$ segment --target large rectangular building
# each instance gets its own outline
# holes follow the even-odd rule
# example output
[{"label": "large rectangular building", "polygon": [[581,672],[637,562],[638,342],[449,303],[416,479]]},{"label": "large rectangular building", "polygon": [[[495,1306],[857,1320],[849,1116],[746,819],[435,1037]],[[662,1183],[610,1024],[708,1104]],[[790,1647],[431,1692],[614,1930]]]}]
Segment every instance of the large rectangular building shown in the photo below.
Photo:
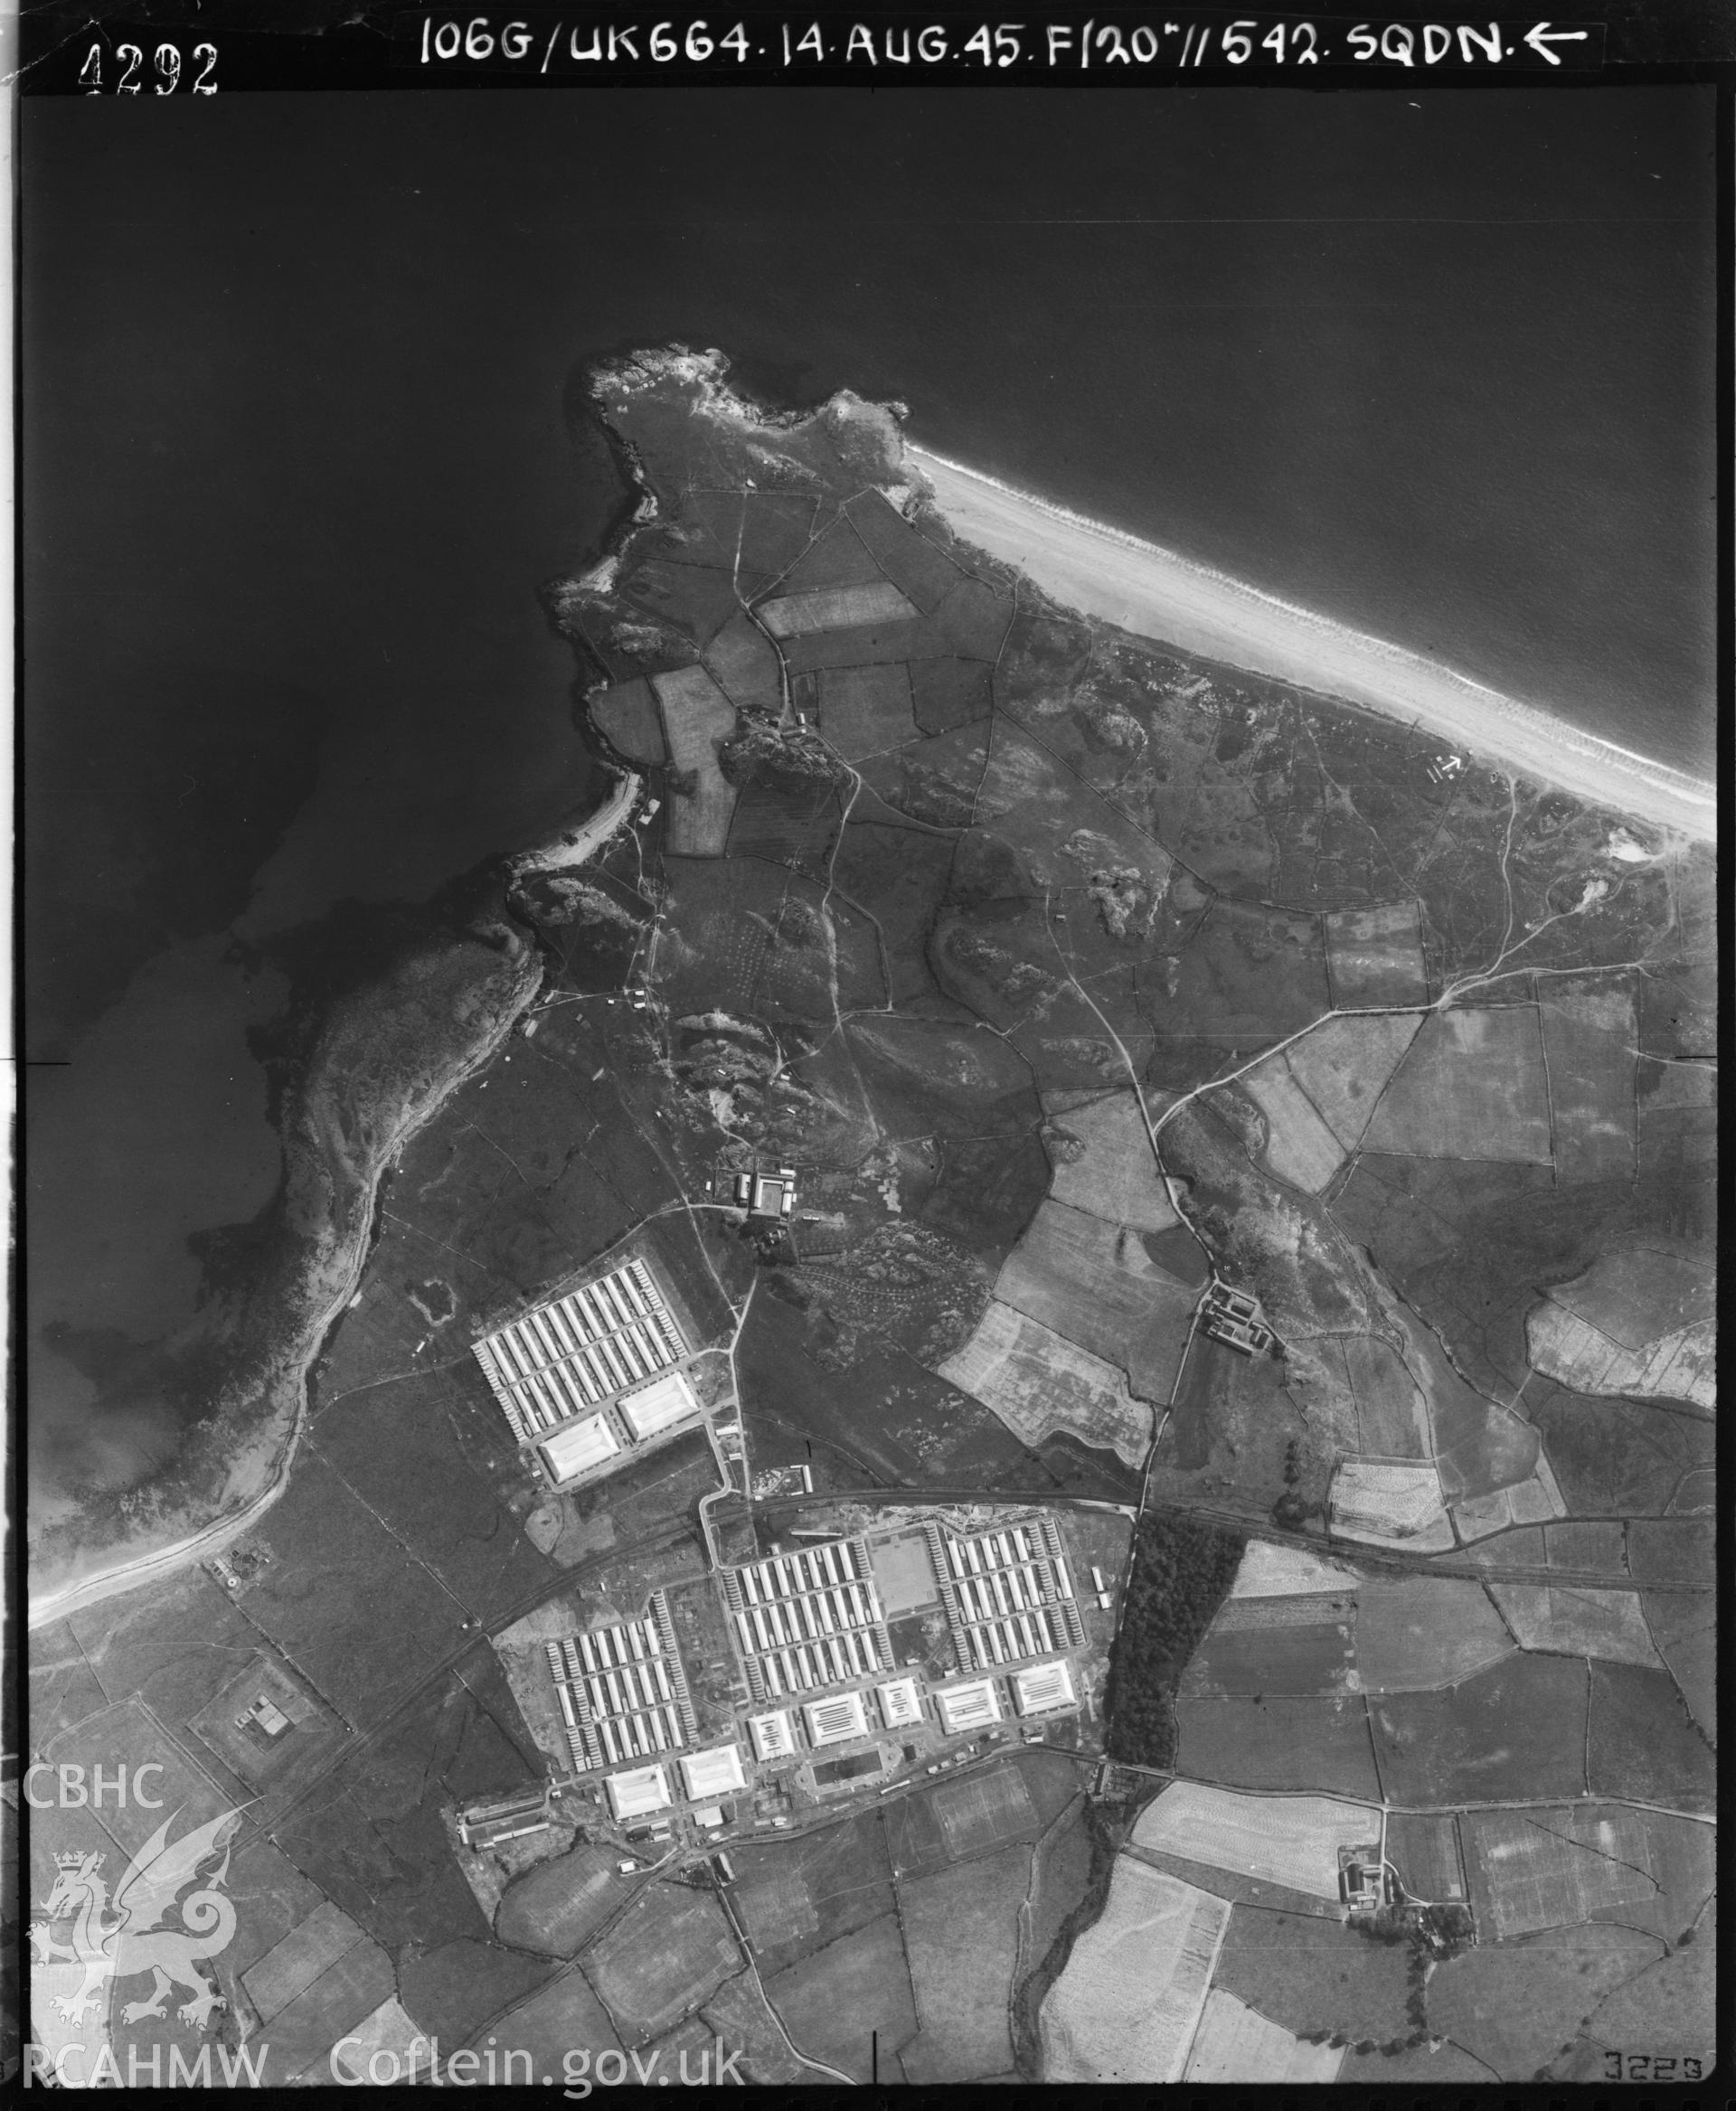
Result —
[{"label": "large rectangular building", "polygon": [[612,1814],[619,1821],[644,1815],[669,1807],[671,1800],[665,1771],[661,1765],[654,1764],[607,1777],[606,1788]]},{"label": "large rectangular building", "polygon": [[864,1546],[854,1539],[826,1542],[721,1572],[725,1600],[754,1700],[761,1705],[795,1694],[865,1679],[893,1667],[892,1652]]},{"label": "large rectangular building", "polygon": [[700,1415],[699,1404],[684,1372],[675,1371],[620,1398],[617,1407],[635,1440],[640,1442],[678,1423]]},{"label": "large rectangular building", "polygon": [[1002,1720],[1002,1711],[993,1681],[985,1679],[939,1691],[936,1695],[944,1729],[949,1736],[982,1728]]},{"label": "large rectangular building", "polygon": [[806,1704],[803,1710],[810,1743],[818,1748],[867,1736],[868,1725],[861,1694],[854,1690]]},{"label": "large rectangular building", "polygon": [[566,1425],[539,1447],[551,1478],[558,1484],[575,1479],[617,1455],[622,1447],[604,1415],[597,1414]]},{"label": "large rectangular building", "polygon": [[636,1258],[481,1338],[472,1351],[519,1441],[527,1442],[656,1377],[687,1355],[687,1345],[646,1262]]},{"label": "large rectangular building", "polygon": [[1021,1716],[1027,1717],[1069,1710],[1078,1705],[1070,1664],[1065,1659],[1031,1666],[1014,1674],[1014,1686]]},{"label": "large rectangular building", "polygon": [[738,1747],[732,1742],[685,1757],[678,1763],[689,1799],[710,1798],[745,1788],[746,1783]]}]

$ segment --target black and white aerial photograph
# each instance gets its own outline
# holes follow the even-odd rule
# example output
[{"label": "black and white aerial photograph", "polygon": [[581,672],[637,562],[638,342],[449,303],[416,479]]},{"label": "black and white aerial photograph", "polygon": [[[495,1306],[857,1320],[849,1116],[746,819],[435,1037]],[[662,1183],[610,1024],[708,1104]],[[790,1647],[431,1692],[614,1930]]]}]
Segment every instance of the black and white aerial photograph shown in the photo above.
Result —
[{"label": "black and white aerial photograph", "polygon": [[1418,2103],[1513,2087],[1717,2086],[1714,1323],[1722,531],[1733,33],[1683,26],[1682,65],[1645,64],[1625,0],[1597,23],[1046,9],[1016,25],[958,10],[499,11],[53,1],[27,15],[14,107],[18,844],[13,1573],[6,2075],[37,2087],[768,2087],[930,2094],[955,2085],[1372,2085]]}]

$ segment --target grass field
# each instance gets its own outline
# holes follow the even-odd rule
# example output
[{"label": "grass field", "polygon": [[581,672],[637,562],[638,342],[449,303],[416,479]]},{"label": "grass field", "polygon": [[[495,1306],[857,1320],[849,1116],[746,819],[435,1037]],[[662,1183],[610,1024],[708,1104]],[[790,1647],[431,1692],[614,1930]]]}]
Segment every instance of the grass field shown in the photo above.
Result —
[{"label": "grass field", "polygon": [[882,2059],[910,2040],[917,2030],[917,2014],[898,1919],[889,1913],[823,1948],[809,1951],[801,1960],[766,1983],[766,1995],[795,2044],[811,2059],[838,2068],[863,2084],[871,2079],[873,2035],[878,2034]]},{"label": "grass field", "polygon": [[[738,611],[722,628],[705,648],[705,661],[733,707],[777,714],[782,706],[782,679],[776,651],[746,613]],[[670,742],[676,767],[691,767],[684,763],[671,727]],[[720,731],[725,735],[731,729],[724,725]]]},{"label": "grass field", "polygon": [[1580,987],[1563,978],[1550,980],[1542,990],[1541,1018],[1548,1068],[1556,1165],[1563,1184],[1632,1178],[1635,1165],[1636,1138],[1635,1080],[1637,1027],[1631,993],[1605,977]]},{"label": "grass field", "polygon": [[242,1983],[261,2021],[268,2023],[364,1938],[356,1922],[328,1901],[323,1901],[242,1974]]},{"label": "grass field", "polygon": [[1344,2057],[1342,2047],[1307,2044],[1216,1985],[1205,2004],[1182,2079],[1188,2084],[1332,2083],[1337,2077]]},{"label": "grass field", "polygon": [[995,1281],[995,1296],[1093,1354],[1127,1371],[1132,1389],[1144,1399],[1168,1400],[1192,1324],[1194,1296],[1153,1264],[1137,1236],[1052,1201],[1045,1202]]},{"label": "grass field", "polygon": [[737,1872],[735,1903],[762,1971],[768,1977],[893,1909],[892,1867],[886,1839],[886,1812],[873,1808],[842,1823],[788,1842],[746,1843],[731,1851]]},{"label": "grass field", "polygon": [[1601,1590],[1495,1583],[1489,1588],[1501,1613],[1523,1648],[1656,1667],[1661,1663],[1644,1617],[1639,1596],[1629,1590]]},{"label": "grass field", "polygon": [[593,1931],[631,1896],[632,1881],[618,1874],[616,1853],[605,1843],[577,1843],[568,1853],[537,1865],[507,1889],[495,1918],[497,1939],[512,1946],[562,1958],[575,1955]]},{"label": "grass field", "polygon": [[1055,1201],[1144,1233],[1159,1233],[1178,1221],[1165,1186],[1156,1168],[1145,1123],[1132,1091],[1112,1093],[1049,1116],[1049,1146],[1053,1164],[1051,1192]]},{"label": "grass field", "polygon": [[741,1956],[722,1908],[712,1894],[657,1883],[643,1893],[585,1961],[586,1974],[609,2009],[624,2042],[636,2043],[659,2034],[741,1968]]},{"label": "grass field", "polygon": [[1334,1004],[1340,1006],[1420,1004],[1427,1000],[1427,986],[1421,951],[1418,905],[1414,900],[1371,909],[1339,911],[1324,919]]},{"label": "grass field", "polygon": [[431,1659],[457,1640],[466,1610],[434,1583],[426,1566],[410,1557],[326,1462],[312,1453],[299,1459],[288,1488],[255,1535],[287,1554],[266,1569],[246,1595],[249,1616],[352,1725],[365,1726],[385,1714]]},{"label": "grass field", "polygon": [[1343,1353],[1348,1382],[1356,1401],[1360,1451],[1370,1456],[1404,1460],[1423,1459],[1430,1455],[1431,1442],[1426,1406],[1419,1388],[1394,1348],[1375,1335],[1361,1334],[1344,1338],[1338,1344]]},{"label": "grass field", "polygon": [[927,615],[939,606],[963,577],[959,565],[899,514],[881,492],[860,493],[848,503],[846,511],[854,528],[883,571]]},{"label": "grass field", "polygon": [[[505,2018],[490,2024],[486,2034],[503,2074],[509,2053],[529,2052],[533,2081],[561,2078],[567,2050],[581,2048],[590,2050],[593,2060],[599,2051],[622,2050],[608,2012],[584,1977],[574,1968],[562,1973]],[[522,2076],[522,2064],[511,2071]]]},{"label": "grass field", "polygon": [[878,581],[884,577],[861,535],[845,514],[833,516],[776,582],[780,595],[814,591],[825,588]]},{"label": "grass field", "polygon": [[1359,1144],[1389,1079],[1416,1037],[1420,1022],[1417,1015],[1401,1013],[1326,1020],[1285,1051],[1290,1074],[1347,1151]]},{"label": "grass field", "polygon": [[1429,1983],[1427,2003],[1429,2030],[1450,2038],[1506,2081],[1529,2080],[1570,2045],[1601,1996],[1645,1969],[1661,1954],[1656,1939],[1629,1928],[1596,1925],[1552,1932],[1493,1946],[1477,1946],[1438,1965]]},{"label": "grass field", "polygon": [[910,669],[915,718],[924,734],[938,734],[989,715],[992,709],[992,668],[978,661],[966,658],[940,658],[913,663]]},{"label": "grass field", "polygon": [[273,2014],[268,2029],[261,2033],[261,2050],[269,2051],[265,2065],[266,2086],[280,2085],[305,2072],[312,2082],[330,2081],[329,2050],[396,1992],[392,1961],[384,1949],[365,1937],[347,1947],[313,1981]]},{"label": "grass field", "polygon": [[1031,1857],[1028,1846],[1014,1844],[984,1860],[921,1878],[900,1881],[900,1913],[921,2030],[899,2053],[908,2080],[920,2086],[961,2082],[1006,2072],[1013,2065],[1008,2003],[1018,1946],[1019,1918],[1030,1884]]},{"label": "grass field", "polygon": [[1459,1821],[1479,1923],[1500,1940],[1591,1919],[1604,1908],[1645,1906],[1661,1889],[1652,1872],[1646,1814],[1617,1805],[1580,1805],[1558,1807],[1468,1812]]},{"label": "grass field", "polygon": [[1290,1072],[1283,1054],[1278,1054],[1242,1075],[1240,1084],[1266,1117],[1269,1133],[1263,1159],[1274,1174],[1310,1194],[1319,1194],[1329,1183],[1345,1157],[1345,1151]]},{"label": "grass field", "polygon": [[722,1984],[700,2010],[700,2018],[710,2032],[722,2039],[727,2051],[742,2048],[744,2054],[738,2069],[750,2082],[769,2087],[813,2080],[813,2073],[790,2051],[752,1974],[744,1972]]},{"label": "grass field", "polygon": [[[1344,1600],[1342,1612],[1334,1617],[1335,1601],[1293,1598],[1270,1601],[1286,1617],[1256,1625],[1231,1624],[1237,1604],[1227,1605],[1183,1675],[1180,1690],[1182,1696],[1207,1698],[1234,1695],[1320,1696],[1348,1692],[1357,1666],[1353,1639],[1354,1606]],[[1300,1619],[1287,1616],[1294,1613],[1316,1616]]]},{"label": "grass field", "polygon": [[1193,1782],[1176,1782],[1165,1788],[1137,1819],[1131,1837],[1133,1845],[1171,1852],[1335,1903],[1339,1902],[1337,1849],[1379,1840],[1379,1809],[1312,1795],[1248,1795]]},{"label": "grass field", "polygon": [[1463,1903],[1467,1895],[1457,1820],[1450,1814],[1431,1815],[1394,1812],[1388,1815],[1385,1855],[1397,1870],[1407,1892],[1413,1898],[1430,1904]]},{"label": "grass field", "polygon": [[1043,2078],[1047,2084],[1178,2081],[1205,2001],[1231,1908],[1222,1901],[1124,1856],[1117,1860],[1107,1901],[1099,1919],[1078,1937],[1067,1965],[1048,1993],[1040,2013]]},{"label": "grass field", "polygon": [[820,675],[820,728],[825,740],[850,762],[915,741],[920,736],[913,716],[908,670],[900,663],[827,669]]},{"label": "grass field", "polygon": [[1085,1445],[1110,1449],[1130,1467],[1141,1465],[1150,1444],[1154,1419],[1148,1407],[1130,1397],[1125,1372],[997,1299],[991,1300],[970,1339],[939,1367],[939,1375],[991,1408],[1023,1443],[1033,1447],[1058,1430],[1071,1434]]},{"label": "grass field", "polygon": [[1365,1582],[1357,1592],[1356,1662],[1363,1690],[1372,1693],[1449,1686],[1512,1654],[1514,1645],[1483,1588],[1475,1582],[1411,1577],[1396,1582]]},{"label": "grass field", "polygon": [[1642,1607],[1653,1642],[1678,1687],[1693,1720],[1710,1739],[1717,1738],[1717,1643],[1715,1609],[1710,1597],[1647,1594],[1642,1600]]},{"label": "grass field", "polygon": [[1344,1459],[1333,1477],[1330,1502],[1332,1531],[1339,1536],[1377,1546],[1392,1546],[1422,1552],[1446,1551],[1455,1545],[1452,1529],[1443,1508],[1439,1477],[1432,1463],[1373,1458]]},{"label": "grass field", "polygon": [[1619,1663],[1591,1663],[1591,1707],[1588,1764],[1592,1793],[1654,1802],[1676,1809],[1710,1812],[1715,1808],[1716,1755],[1704,1735],[1693,1722],[1680,1692],[1667,1672]]},{"label": "grass field", "polygon": [[693,773],[697,784],[691,794],[672,790],[667,815],[667,847],[673,854],[721,858],[725,850],[737,790],[722,776],[717,749],[736,728],[736,707],[704,668],[696,666],[654,677],[653,683],[661,706],[672,767],[675,771]]},{"label": "grass field", "polygon": [[1363,1139],[1367,1150],[1427,1157],[1549,1163],[1551,1154],[1548,1096],[1541,1031],[1535,1008],[1523,1005],[1430,1013],[1393,1078]]},{"label": "grass field", "polygon": [[666,754],[659,712],[648,683],[642,678],[636,678],[588,698],[587,709],[593,723],[617,752],[627,760],[647,766],[662,765]]},{"label": "grass field", "polygon": [[1301,1549],[1253,1538],[1249,1541],[1230,1595],[1233,1598],[1343,1594],[1348,1592],[1358,1580],[1356,1571],[1345,1565],[1323,1559]]},{"label": "grass field", "polygon": [[778,638],[800,637],[817,633],[905,621],[921,614],[897,587],[877,576],[854,585],[815,588],[795,593],[782,594],[762,604],[758,612],[767,629]]},{"label": "grass field", "polygon": [[[1586,2021],[1585,2033],[1596,2045],[1653,2054],[1652,2074],[1659,2074],[1658,2058],[1680,2059],[1683,2054],[1701,2054],[1703,2073],[1710,2065],[1717,2037],[1716,1904],[1696,1927],[1694,1945],[1653,1963],[1605,1997]],[[1608,2074],[1607,2065],[1600,2062],[1591,2069],[1594,2074]],[[1687,2072],[1679,2063],[1674,2071],[1679,2078]]]},{"label": "grass field", "polygon": [[548,1980],[554,1968],[542,1960],[527,1957],[488,1943],[460,1939],[430,1950],[405,1951],[399,1966],[399,1999],[421,2030],[454,2043],[468,2038],[486,2021]]},{"label": "grass field", "polygon": [[1407,2005],[1411,1973],[1406,1946],[1373,1943],[1341,1918],[1243,1904],[1234,1908],[1213,1978],[1213,1989],[1234,1996],[1288,2033],[1335,2035],[1351,2040],[1372,2039],[1381,2043],[1408,2034]]},{"label": "grass field", "polygon": [[118,1703],[52,1739],[42,1756],[52,1765],[83,1767],[85,1782],[92,1781],[92,1768],[100,1767],[106,1784],[118,1781],[123,1766],[130,1782],[141,1766],[156,1765],[163,1770],[151,1780],[150,1793],[161,1800],[161,1809],[147,1808],[130,1796],[120,1804],[116,1788],[106,1789],[101,1805],[92,1808],[95,1820],[127,1856],[137,1851],[170,1814],[178,1814],[173,1831],[177,1838],[231,1808],[236,1800],[166,1732],[152,1710],[137,1699]]},{"label": "grass field", "polygon": [[1548,1565],[1553,1568],[1601,1571],[1618,1576],[1628,1574],[1626,1546],[1628,1527],[1619,1521],[1550,1523],[1543,1528]]},{"label": "grass field", "polygon": [[932,1801],[950,1859],[958,1861],[1013,1842],[1033,1839],[1039,1824],[1020,1769],[1010,1762],[975,1771],[932,1792]]},{"label": "grass field", "polygon": [[1388,1694],[1370,1701],[1381,1782],[1386,1798],[1401,1805],[1434,1806],[1465,1801],[1578,1795],[1584,1789],[1587,1667],[1575,1660],[1520,1654],[1441,1692]]},{"label": "grass field", "polygon": [[1715,1530],[1709,1522],[1685,1519],[1669,1523],[1635,1519],[1628,1527],[1628,1562],[1634,1575],[1647,1582],[1684,1581],[1708,1584],[1715,1573]]}]

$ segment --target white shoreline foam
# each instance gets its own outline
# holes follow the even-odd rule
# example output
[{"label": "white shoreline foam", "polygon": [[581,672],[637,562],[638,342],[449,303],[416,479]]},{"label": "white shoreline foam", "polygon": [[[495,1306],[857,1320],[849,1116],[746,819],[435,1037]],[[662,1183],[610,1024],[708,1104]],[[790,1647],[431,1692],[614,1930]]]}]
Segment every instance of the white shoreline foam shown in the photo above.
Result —
[{"label": "white shoreline foam", "polygon": [[1540,781],[1708,843],[1715,840],[1716,800],[1712,785],[1588,732],[1392,642],[1364,634],[1142,539],[907,442],[943,514],[961,538],[1016,566],[1055,599],[1126,629],[1411,723]]}]

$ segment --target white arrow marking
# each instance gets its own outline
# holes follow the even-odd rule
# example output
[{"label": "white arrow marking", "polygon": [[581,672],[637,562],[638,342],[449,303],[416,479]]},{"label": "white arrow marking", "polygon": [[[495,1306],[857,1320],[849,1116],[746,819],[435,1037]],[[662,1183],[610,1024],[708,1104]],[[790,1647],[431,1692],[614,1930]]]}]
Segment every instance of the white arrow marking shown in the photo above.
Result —
[{"label": "white arrow marking", "polygon": [[1536,52],[1552,66],[1559,66],[1562,61],[1547,46],[1557,42],[1587,41],[1588,32],[1551,32],[1549,22],[1545,21],[1537,24],[1524,34],[1524,42]]}]

